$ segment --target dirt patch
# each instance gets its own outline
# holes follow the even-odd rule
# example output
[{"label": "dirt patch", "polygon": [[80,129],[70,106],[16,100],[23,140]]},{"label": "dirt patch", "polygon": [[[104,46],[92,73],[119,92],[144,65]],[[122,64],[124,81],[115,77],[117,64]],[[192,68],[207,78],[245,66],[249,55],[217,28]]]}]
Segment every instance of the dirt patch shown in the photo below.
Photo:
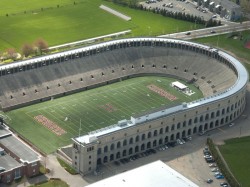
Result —
[{"label": "dirt patch", "polygon": [[166,98],[171,101],[177,100],[178,98],[164,90],[163,89],[156,86],[152,84],[148,85],[147,88],[148,88],[152,91],[160,95],[161,96]]},{"label": "dirt patch", "polygon": [[44,116],[42,115],[37,115],[39,116],[35,116],[34,119],[41,124],[57,135],[60,136],[66,133],[66,131],[64,130],[55,123]]}]

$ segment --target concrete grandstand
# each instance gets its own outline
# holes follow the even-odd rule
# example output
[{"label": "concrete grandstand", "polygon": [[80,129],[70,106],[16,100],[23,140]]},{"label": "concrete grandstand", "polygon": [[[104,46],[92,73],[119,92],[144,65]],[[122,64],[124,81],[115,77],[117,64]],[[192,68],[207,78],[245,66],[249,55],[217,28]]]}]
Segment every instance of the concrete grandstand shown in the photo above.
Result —
[{"label": "concrete grandstand", "polygon": [[[204,46],[182,41],[156,38],[136,38],[132,39],[128,39],[112,41],[78,49],[28,60],[0,67],[0,82],[1,86],[0,95],[0,103],[3,110],[6,111],[33,103],[51,99],[53,97],[66,95],[66,94],[95,87],[96,86],[108,84],[120,80],[120,78],[127,78],[149,74],[156,74],[164,76],[177,77],[183,80],[196,83],[206,97],[211,96],[215,93],[221,93],[233,86],[237,80],[237,72],[234,65],[231,65],[226,59],[221,57],[217,50]],[[218,60],[222,62],[218,64]]]}]

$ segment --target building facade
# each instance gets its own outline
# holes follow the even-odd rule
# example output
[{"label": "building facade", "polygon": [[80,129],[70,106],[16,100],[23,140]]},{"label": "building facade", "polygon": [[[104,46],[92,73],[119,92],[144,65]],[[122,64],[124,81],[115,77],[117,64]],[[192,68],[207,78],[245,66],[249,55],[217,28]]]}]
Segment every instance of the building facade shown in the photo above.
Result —
[{"label": "building facade", "polygon": [[[211,95],[202,99],[189,103],[184,103],[180,105],[168,108],[164,108],[137,116],[133,116],[128,120],[123,120],[114,125],[101,129],[95,131],[80,137],[74,138],[72,158],[72,165],[81,175],[85,175],[96,170],[97,166],[103,164],[131,156],[159,146],[167,143],[176,141],[176,139],[191,136],[202,131],[208,131],[225,125],[233,121],[241,115],[244,110],[246,102],[245,98],[246,94],[246,85],[248,81],[248,73],[238,60],[223,52],[206,46],[189,42],[185,42],[185,46],[191,45],[193,49],[194,44],[196,49],[190,51],[197,53],[201,53],[205,56],[210,55],[211,58],[216,59],[218,63],[223,63],[226,67],[230,69],[237,75],[237,79],[230,87],[219,93],[215,92]],[[190,50],[189,46],[184,48],[177,44],[176,48],[181,50],[185,49]],[[177,40],[166,39],[158,39],[162,41],[175,42]],[[150,41],[155,40],[152,38],[148,38],[143,41]],[[139,38],[134,40],[143,40]],[[202,75],[200,79],[205,78]],[[199,74],[201,72],[195,72]],[[214,75],[216,80],[216,74]]]}]

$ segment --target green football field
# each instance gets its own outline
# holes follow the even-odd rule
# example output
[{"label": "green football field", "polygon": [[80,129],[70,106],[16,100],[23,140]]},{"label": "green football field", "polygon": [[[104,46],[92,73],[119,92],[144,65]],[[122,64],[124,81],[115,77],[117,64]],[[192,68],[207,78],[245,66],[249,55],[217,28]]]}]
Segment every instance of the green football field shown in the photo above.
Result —
[{"label": "green football field", "polygon": [[[5,113],[8,117],[9,126],[26,138],[44,152],[49,153],[55,151],[58,147],[70,144],[72,138],[79,135],[80,122],[81,120],[81,129],[80,134],[82,135],[94,130],[107,126],[115,124],[120,120],[125,119],[130,119],[131,115],[139,114],[143,112],[152,110],[165,105],[173,105],[184,102],[189,102],[197,99],[203,97],[202,93],[193,85],[188,85],[189,88],[195,92],[193,95],[189,96],[171,87],[170,84],[174,79],[163,77],[157,77],[149,76],[130,79],[109,85],[67,96],[49,101],[15,110]],[[50,122],[64,130],[66,133],[62,135],[57,135],[37,121],[34,117],[41,116],[46,117]],[[178,99],[171,101],[148,88],[149,85],[153,85],[160,89],[164,90],[169,94],[176,97]]]},{"label": "green football field", "polygon": [[[0,50],[2,51],[11,47],[19,51],[24,43],[33,43],[37,38],[42,38],[48,42],[49,46],[57,45],[95,37],[131,29],[132,33],[128,36],[137,36],[160,35],[164,33],[169,33],[193,29],[195,24],[162,16],[151,12],[132,9],[113,4],[104,0],[44,0],[0,0]],[[125,21],[99,8],[102,3],[113,8],[127,15],[132,17],[132,21]],[[199,29],[202,25],[196,25]],[[60,8],[56,8],[58,4]],[[74,6],[74,1],[77,3]]]}]

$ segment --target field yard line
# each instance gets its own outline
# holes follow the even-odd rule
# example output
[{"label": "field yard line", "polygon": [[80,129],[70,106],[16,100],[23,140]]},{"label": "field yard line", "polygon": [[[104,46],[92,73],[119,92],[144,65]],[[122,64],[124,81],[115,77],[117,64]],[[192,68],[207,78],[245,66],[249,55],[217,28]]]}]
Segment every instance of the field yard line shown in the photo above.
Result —
[{"label": "field yard line", "polygon": [[[74,127],[77,127],[78,130],[79,128],[78,128],[77,124],[80,123],[80,119],[81,119],[79,116],[72,112],[70,112],[72,116],[73,115],[77,117],[76,118],[69,118],[73,121],[75,121],[75,123],[73,123]],[[81,128],[84,127],[86,129],[85,132],[89,132],[87,131],[92,130],[86,127],[87,126],[82,126]],[[66,112],[62,111],[64,114],[68,114]],[[75,111],[79,113],[77,110],[73,109]],[[75,128],[73,129],[77,132],[79,131],[77,130],[75,130]],[[66,107],[65,109],[68,111],[69,111]],[[79,121],[76,119],[77,118],[79,118]]]},{"label": "field yard line", "polygon": [[[139,99],[139,102],[135,100],[134,101],[136,102],[141,104],[139,105],[145,106],[146,105],[150,106],[151,105],[147,104],[147,102],[141,101]],[[122,92],[121,92],[124,96],[128,98],[128,96]],[[137,96],[137,92],[133,92],[133,91],[131,92],[136,93]],[[134,98],[136,99],[135,96]],[[134,95],[134,94],[133,93],[133,95]]]},{"label": "field yard line", "polygon": [[[59,120],[57,121],[62,121],[62,123],[66,123],[64,122],[54,115],[48,112],[49,111],[43,111],[49,115],[47,116],[54,116],[52,118],[53,120],[53,118]],[[59,124],[56,123],[58,122],[52,121],[55,123],[62,128]],[[75,130],[70,127],[70,129],[73,129],[71,130],[78,132]],[[69,132],[64,129],[68,134]],[[75,135],[73,134],[70,132],[71,135]],[[45,114],[44,116],[46,116]]]},{"label": "field yard line", "polygon": [[[65,107],[66,110],[69,111],[69,114],[72,115],[76,116],[76,118],[79,118],[79,121],[77,123],[81,122],[80,121],[80,119],[85,119],[85,120],[88,119],[87,120],[92,122],[93,121],[88,118],[82,118],[78,116],[81,116],[85,114],[83,113],[82,113],[77,110],[73,107],[71,107],[71,106],[67,104],[65,105],[69,107]],[[75,123],[74,126],[77,126],[78,127]],[[77,112],[79,115],[76,115]],[[68,113],[62,112],[66,114]],[[75,112],[70,111],[72,110]],[[75,121],[77,121],[76,119]],[[79,103],[78,104],[79,106]]]},{"label": "field yard line", "polygon": [[[85,96],[85,100],[87,98],[93,97],[97,95],[101,95],[100,94],[113,92],[113,91],[127,86],[130,85],[138,84],[140,82],[144,82],[144,80],[140,80],[140,81],[129,84],[126,84],[126,86],[118,86],[115,88],[111,89],[107,89],[104,91],[96,93],[94,95],[92,94]],[[60,105],[74,101],[76,101],[80,98],[77,97],[72,99],[71,99],[67,101],[63,101],[59,102],[57,100],[57,104],[53,104],[49,106],[45,106],[41,108],[32,110],[25,113],[28,113],[38,111],[45,108],[45,109],[58,106],[59,105]],[[72,97],[72,95],[69,95],[64,97],[58,98],[56,99],[61,99],[67,97]],[[83,91],[75,94],[82,94],[80,93],[85,92],[87,91]],[[93,91],[91,90],[86,90],[89,91]],[[47,101],[45,102],[49,102],[51,101]],[[132,80],[131,78],[130,80]],[[99,88],[101,88],[100,86]],[[88,94],[87,92],[86,94]],[[53,102],[52,100],[51,102]]]},{"label": "field yard line", "polygon": [[[124,108],[124,104],[120,101],[122,100],[118,100],[115,96],[110,95],[108,98],[108,100],[112,103],[115,99],[115,105],[119,106],[118,107],[118,109],[120,112],[121,113],[126,114],[124,115],[129,115],[131,112],[127,109],[126,108],[125,106]],[[127,112],[129,113],[124,112],[125,111],[129,111]],[[119,109],[123,109],[121,110]],[[124,110],[123,112],[122,110],[123,110]]]},{"label": "field yard line", "polygon": [[[128,115],[128,114],[121,110],[119,109],[121,108],[123,108],[123,110],[127,110],[127,109],[119,105],[119,107],[119,108],[116,109],[121,113],[126,114],[124,115]],[[110,97],[113,97],[111,95],[106,98],[111,104],[113,101]],[[117,112],[111,112],[110,114],[114,115],[112,116],[117,116],[117,114],[114,114]],[[116,102],[114,106],[116,106],[114,107],[118,106],[118,105]],[[104,100],[102,97],[101,100],[105,101],[107,100]]]},{"label": "field yard line", "polygon": [[[33,117],[28,114],[26,115],[31,118],[33,122],[40,125],[44,128],[48,130],[46,127],[40,124],[35,120],[34,119]],[[56,146],[55,146],[51,143],[50,142],[46,142],[46,144],[50,144],[51,147],[56,148],[58,147]],[[62,140],[59,141],[65,142],[63,137],[62,139],[60,136],[56,137]],[[51,132],[52,132],[52,131],[51,130]]]},{"label": "field yard line", "polygon": [[[102,120],[106,122],[104,123],[108,123],[108,122],[103,116],[101,116]],[[88,108],[93,108],[92,105],[91,105],[87,102],[88,103],[84,103],[90,107]],[[90,118],[89,119],[94,122],[92,123],[98,126],[100,125],[96,123]],[[95,116],[97,116],[97,118],[101,117],[95,113],[94,112]],[[102,115],[102,112],[97,110],[95,111],[97,111],[101,114],[99,115]],[[89,115],[93,115],[93,113],[89,113],[91,114],[87,114]],[[82,105],[82,103],[78,103],[81,105]],[[95,109],[95,108],[94,107],[94,109]]]},{"label": "field yard line", "polygon": [[170,101],[171,103],[171,101],[163,97],[162,97],[158,94],[148,89],[149,93],[153,94],[154,95],[158,97],[150,97],[152,101],[153,100],[158,102],[159,100],[159,104],[162,104],[163,101],[165,105],[168,105]]}]

